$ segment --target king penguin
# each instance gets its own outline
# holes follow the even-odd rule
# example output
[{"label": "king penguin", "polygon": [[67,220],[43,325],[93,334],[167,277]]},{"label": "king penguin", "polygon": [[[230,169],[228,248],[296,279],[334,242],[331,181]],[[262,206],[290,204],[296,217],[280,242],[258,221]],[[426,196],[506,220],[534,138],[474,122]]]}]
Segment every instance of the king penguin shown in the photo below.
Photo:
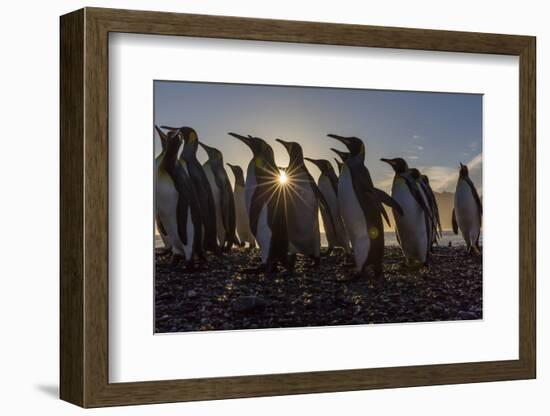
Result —
[{"label": "king penguin", "polygon": [[457,234],[459,229],[466,243],[468,253],[474,252],[480,254],[479,238],[482,219],[482,206],[480,198],[474,185],[469,176],[468,167],[460,163],[459,177],[457,182],[454,199],[454,208],[452,214],[452,224],[454,233]]},{"label": "king penguin", "polygon": [[236,235],[236,220],[235,205],[233,196],[233,192],[223,161],[223,154],[218,149],[209,146],[200,141],[199,143],[208,154],[208,159],[203,165],[204,169],[212,190],[216,209],[217,227],[218,242],[225,250],[229,250],[235,244],[239,244]]},{"label": "king penguin", "polygon": [[[197,196],[202,218],[202,231],[196,240],[196,244],[202,246],[206,250],[219,254],[219,247],[217,243],[217,233],[216,212],[212,190],[205,172],[202,166],[196,156],[199,140],[196,131],[190,127],[173,128],[175,127],[160,126],[165,129],[181,131],[184,139],[184,146],[179,158],[180,161],[188,173]],[[197,246],[197,250],[203,252],[198,248]]]},{"label": "king penguin", "polygon": [[201,226],[200,212],[196,196],[190,179],[186,171],[179,161],[177,155],[183,141],[182,133],[177,129],[169,132],[166,138],[166,146],[165,153],[157,168],[156,198],[158,202],[158,215],[163,225],[172,248],[174,265],[182,258],[187,262],[188,269],[193,268],[195,241],[197,236],[196,229]]},{"label": "king penguin", "polygon": [[434,193],[430,185],[428,176],[421,174],[417,168],[411,168],[410,170],[411,174],[418,184],[426,197],[426,199],[432,215],[431,221],[432,225],[432,247],[437,244],[438,240],[442,235],[442,228],[441,224],[438,204]]},{"label": "king penguin", "polygon": [[[321,209],[321,213],[328,243],[328,252],[330,253],[335,247],[339,247],[343,248],[346,254],[350,254],[349,238],[342,219],[338,205],[338,179],[332,165],[328,160],[322,159],[318,159],[304,158],[315,166],[320,170],[321,174],[318,179],[317,183],[318,187],[328,204],[331,215],[331,217],[327,216],[325,211]],[[333,220],[334,226],[331,225]]]},{"label": "king penguin", "polygon": [[320,260],[320,242],[319,209],[328,217],[331,228],[335,228],[329,206],[310,174],[305,165],[302,147],[296,142],[291,142],[280,139],[275,140],[284,146],[289,156],[289,165],[285,170],[286,180],[282,186],[287,217],[289,249],[289,264],[291,271],[294,267],[297,252],[314,259],[315,268],[319,266]]},{"label": "king penguin", "polygon": [[433,226],[432,222],[433,216],[428,204],[428,199],[424,192],[411,173],[406,161],[402,158],[386,159],[382,158],[381,161],[388,163],[393,169],[395,173],[392,185],[392,198],[399,204],[403,211],[403,215],[395,215],[396,231],[400,245],[408,267],[418,269],[427,265],[432,244],[432,238]]},{"label": "king penguin", "polygon": [[245,202],[249,218],[250,228],[260,248],[261,261],[262,265],[260,269],[270,273],[276,271],[277,264],[281,263],[288,268],[288,241],[285,208],[283,204],[282,191],[279,181],[279,173],[274,157],[274,152],[270,145],[261,138],[249,136],[244,136],[234,133],[227,133],[247,145],[251,150],[253,154],[248,166],[245,187]]},{"label": "king penguin", "polygon": [[231,169],[235,179],[233,192],[236,215],[236,228],[242,247],[247,242],[250,248],[254,248],[256,245],[254,237],[250,228],[248,213],[246,209],[245,196],[245,183],[243,171],[240,166],[227,163],[227,164]]},{"label": "king penguin", "polygon": [[395,209],[397,213],[402,214],[401,206],[384,192],[375,188],[368,170],[364,164],[365,158],[365,145],[358,137],[344,137],[329,133],[328,137],[338,140],[346,146],[350,155],[344,163],[338,184],[338,198],[340,211],[351,241],[352,248],[354,253],[356,269],[359,277],[367,276],[367,266],[372,266],[375,277],[379,279],[383,277],[384,231],[382,216],[389,222],[387,215],[382,207],[382,203]]},{"label": "king penguin", "polygon": [[[154,168],[154,176],[155,190],[157,185],[159,178],[157,174],[161,162],[165,155],[166,148],[167,136],[159,127],[155,125],[155,129],[159,136],[161,144],[161,151],[155,159]],[[159,202],[155,200],[155,217],[156,227],[163,242],[164,246],[162,250],[162,254],[171,252],[171,243],[169,239],[165,229],[160,218],[158,208],[157,206]]]}]

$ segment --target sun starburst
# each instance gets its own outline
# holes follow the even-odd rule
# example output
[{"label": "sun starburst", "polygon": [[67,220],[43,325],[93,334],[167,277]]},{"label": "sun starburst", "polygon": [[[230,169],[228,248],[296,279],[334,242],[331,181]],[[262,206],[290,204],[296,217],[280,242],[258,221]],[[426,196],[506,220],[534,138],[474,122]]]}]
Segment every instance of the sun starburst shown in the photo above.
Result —
[{"label": "sun starburst", "polygon": [[280,169],[279,175],[279,179],[278,177],[279,182],[281,185],[285,185],[288,181],[288,177],[285,171],[281,170]]}]

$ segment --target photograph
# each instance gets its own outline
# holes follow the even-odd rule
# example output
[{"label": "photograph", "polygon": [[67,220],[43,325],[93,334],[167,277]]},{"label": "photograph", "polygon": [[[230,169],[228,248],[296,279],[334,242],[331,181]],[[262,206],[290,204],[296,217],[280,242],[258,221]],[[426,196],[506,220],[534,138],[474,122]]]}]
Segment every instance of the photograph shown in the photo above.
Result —
[{"label": "photograph", "polygon": [[291,328],[477,320],[483,319],[482,205],[483,193],[483,94],[277,85],[267,85],[154,80],[153,89],[152,159],[154,163],[154,217],[148,225],[154,234],[154,334],[201,331]]}]

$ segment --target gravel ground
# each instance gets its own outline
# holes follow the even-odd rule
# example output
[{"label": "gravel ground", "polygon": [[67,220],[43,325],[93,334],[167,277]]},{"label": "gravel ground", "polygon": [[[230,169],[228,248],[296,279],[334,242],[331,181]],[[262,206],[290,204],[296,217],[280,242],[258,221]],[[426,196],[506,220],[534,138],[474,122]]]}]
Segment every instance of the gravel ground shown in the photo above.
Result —
[{"label": "gravel ground", "polygon": [[323,257],[320,268],[316,273],[309,260],[299,258],[294,276],[282,272],[270,276],[249,270],[258,264],[258,252],[236,248],[220,257],[211,256],[205,269],[189,273],[170,266],[168,258],[157,255],[155,281],[155,320],[157,333],[209,330],[224,330],[385,323],[482,319],[482,258],[467,255],[463,246],[436,247],[429,271],[410,272],[402,269],[403,258],[399,247],[386,247],[384,264],[385,278],[382,284],[374,285],[366,279],[346,280],[354,271],[344,263],[343,255],[339,254]]}]

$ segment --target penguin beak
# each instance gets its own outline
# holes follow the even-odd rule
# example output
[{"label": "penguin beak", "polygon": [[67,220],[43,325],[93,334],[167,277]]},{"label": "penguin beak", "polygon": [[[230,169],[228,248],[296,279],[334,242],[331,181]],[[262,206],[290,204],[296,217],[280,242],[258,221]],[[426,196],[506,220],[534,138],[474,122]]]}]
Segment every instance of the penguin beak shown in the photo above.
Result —
[{"label": "penguin beak", "polygon": [[306,157],[303,159],[313,164],[318,168],[322,170],[321,163],[319,160],[308,158]]},{"label": "penguin beak", "polygon": [[283,141],[285,140],[279,139],[278,138],[274,140],[280,143],[284,146],[287,151],[289,150],[289,142]]},{"label": "penguin beak", "polygon": [[181,128],[179,127],[171,127],[163,125],[159,127],[163,128],[161,129],[168,130],[172,130],[170,131],[178,130]]},{"label": "penguin beak", "polygon": [[213,148],[209,147],[211,146],[206,145],[203,143],[199,141],[199,145],[205,150],[209,157],[211,153]]},{"label": "penguin beak", "polygon": [[342,160],[343,162],[345,159],[346,153],[334,148],[330,148],[330,150],[337,154]]},{"label": "penguin beak", "polygon": [[346,145],[350,142],[349,141],[348,138],[341,136],[333,134],[327,134],[327,137],[329,137],[337,140]]},{"label": "penguin beak", "polygon": [[154,127],[160,138],[163,145],[165,145],[167,140],[167,135],[156,125],[154,125]]},{"label": "penguin beak", "polygon": [[392,166],[396,163],[393,160],[384,158],[382,158],[379,160],[387,163],[391,165]]},{"label": "penguin beak", "polygon": [[233,137],[239,140],[248,145],[250,145],[252,139],[250,136],[248,137],[240,135],[236,133],[229,132],[228,134]]},{"label": "penguin beak", "polygon": [[248,146],[253,150],[253,138],[250,136],[247,137],[245,136],[240,135],[236,133],[229,132],[228,134],[233,137],[239,140]]}]

